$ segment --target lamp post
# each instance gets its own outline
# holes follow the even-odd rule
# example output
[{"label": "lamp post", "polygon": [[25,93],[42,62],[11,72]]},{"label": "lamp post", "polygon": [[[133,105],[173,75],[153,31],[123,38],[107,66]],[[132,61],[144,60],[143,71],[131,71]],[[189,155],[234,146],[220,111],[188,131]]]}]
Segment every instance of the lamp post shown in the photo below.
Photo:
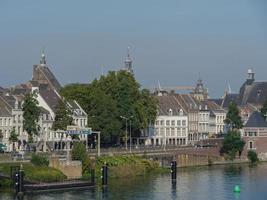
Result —
[{"label": "lamp post", "polygon": [[97,154],[99,158],[100,156],[100,133],[102,132],[98,131],[92,131],[92,133],[96,133],[97,135]]},{"label": "lamp post", "polygon": [[[126,121],[126,129],[125,127],[126,131],[126,144],[125,142],[126,151],[128,149],[127,144],[128,138],[127,125],[127,121],[131,119],[133,116],[128,117],[128,118],[124,116],[119,116]],[[130,131],[130,153],[131,151],[131,129]],[[131,128],[131,120],[130,122],[130,130]]]},{"label": "lamp post", "polygon": [[127,151],[127,120],[129,119],[123,116],[119,116],[123,119],[125,119],[126,123],[126,136],[125,136],[126,138],[125,147]]},{"label": "lamp post", "polygon": [[132,153],[132,143],[131,130],[131,118],[134,116],[130,116],[129,120],[130,118],[130,153]]}]

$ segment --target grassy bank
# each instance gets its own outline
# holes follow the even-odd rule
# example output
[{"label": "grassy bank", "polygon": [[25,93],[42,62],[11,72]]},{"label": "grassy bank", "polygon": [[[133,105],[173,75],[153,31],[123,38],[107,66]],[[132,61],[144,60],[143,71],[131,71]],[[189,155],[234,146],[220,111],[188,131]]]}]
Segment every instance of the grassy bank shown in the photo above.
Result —
[{"label": "grassy bank", "polygon": [[[25,179],[26,181],[37,182],[55,182],[62,181],[66,179],[66,176],[63,174],[58,170],[50,167],[42,166],[35,166],[30,163],[24,163],[22,166],[25,173]],[[0,173],[10,176],[10,167],[13,166],[20,166],[20,163],[7,163],[3,164],[0,164]],[[4,181],[0,181],[3,183],[4,183]]]},{"label": "grassy bank", "polygon": [[92,167],[93,165],[96,171],[96,177],[100,179],[101,173],[101,167],[105,164],[107,165],[109,169],[109,173],[108,173],[110,178],[123,178],[128,177],[141,176],[154,171],[160,168],[158,162],[151,160],[146,159],[139,156],[136,156],[133,155],[129,156],[104,156],[96,159],[96,160],[90,162],[93,162]]}]

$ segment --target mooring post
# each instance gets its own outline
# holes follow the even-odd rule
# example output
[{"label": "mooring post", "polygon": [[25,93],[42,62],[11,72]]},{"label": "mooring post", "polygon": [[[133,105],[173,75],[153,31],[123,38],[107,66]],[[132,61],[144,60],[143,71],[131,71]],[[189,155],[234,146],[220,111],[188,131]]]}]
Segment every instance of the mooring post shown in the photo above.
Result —
[{"label": "mooring post", "polygon": [[172,180],[176,180],[177,165],[177,162],[176,161],[172,161],[171,164],[171,176]]},{"label": "mooring post", "polygon": [[102,167],[101,171],[102,169],[102,177],[101,175],[102,181],[102,185],[107,185],[107,180],[108,182],[107,178],[108,179],[107,175],[108,177],[108,168],[106,164],[106,162]]},{"label": "mooring post", "polygon": [[20,169],[19,172],[19,193],[23,194],[24,190],[24,171]]}]

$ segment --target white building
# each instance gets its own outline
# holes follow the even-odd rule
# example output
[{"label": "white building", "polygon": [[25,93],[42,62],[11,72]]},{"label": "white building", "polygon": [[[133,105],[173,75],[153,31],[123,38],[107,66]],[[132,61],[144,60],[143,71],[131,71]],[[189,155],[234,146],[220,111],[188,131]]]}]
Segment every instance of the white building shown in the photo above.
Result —
[{"label": "white building", "polygon": [[145,145],[175,145],[180,146],[187,145],[188,131],[188,118],[182,107],[178,104],[174,97],[175,96],[158,96],[157,98],[159,102],[158,111],[158,115],[154,125],[153,132],[150,132],[145,141]]},{"label": "white building", "polygon": [[[55,119],[55,111],[59,102],[63,100],[59,93],[61,86],[46,64],[45,57],[43,53],[39,65],[33,65],[33,79],[25,84],[21,84],[9,89],[1,89],[0,98],[0,129],[3,133],[2,143],[6,145],[8,151],[12,151],[12,145],[9,141],[10,134],[12,129],[15,128],[15,131],[18,135],[18,142],[15,143],[15,148],[18,150],[26,149],[28,138],[28,134],[23,129],[23,112],[22,110],[23,100],[26,94],[34,91],[37,95],[37,100],[41,109],[41,113],[38,121],[40,128],[39,135],[34,137],[34,141],[37,142],[37,148],[44,151],[62,149],[66,148],[65,142],[67,141],[67,135],[62,132],[66,130],[52,131],[52,126]],[[76,101],[67,101],[67,106],[72,112],[73,124],[76,125],[77,129],[84,129],[87,125],[87,115],[85,112]],[[87,135],[81,135],[79,139],[85,143],[87,143]]]}]

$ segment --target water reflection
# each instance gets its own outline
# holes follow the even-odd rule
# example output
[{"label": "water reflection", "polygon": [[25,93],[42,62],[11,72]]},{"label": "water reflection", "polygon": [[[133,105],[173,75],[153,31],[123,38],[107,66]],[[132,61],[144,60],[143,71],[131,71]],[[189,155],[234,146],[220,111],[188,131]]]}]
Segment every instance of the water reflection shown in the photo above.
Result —
[{"label": "water reflection", "polygon": [[[109,185],[106,187],[99,187],[83,190],[61,191],[42,193],[29,194],[17,199],[13,195],[6,193],[0,193],[0,200],[59,200],[108,199],[131,199],[135,200],[150,199],[160,200],[165,199],[205,200],[209,199],[216,200],[249,200],[253,199],[258,200],[265,200],[267,195],[267,180],[266,176],[267,168],[267,164],[255,167],[235,165],[233,166],[222,166],[204,167],[189,169],[179,169],[177,172],[177,180],[172,182],[170,174],[165,174],[153,175],[142,177],[109,180]],[[234,193],[233,190],[235,185],[240,185],[241,193]]]}]

